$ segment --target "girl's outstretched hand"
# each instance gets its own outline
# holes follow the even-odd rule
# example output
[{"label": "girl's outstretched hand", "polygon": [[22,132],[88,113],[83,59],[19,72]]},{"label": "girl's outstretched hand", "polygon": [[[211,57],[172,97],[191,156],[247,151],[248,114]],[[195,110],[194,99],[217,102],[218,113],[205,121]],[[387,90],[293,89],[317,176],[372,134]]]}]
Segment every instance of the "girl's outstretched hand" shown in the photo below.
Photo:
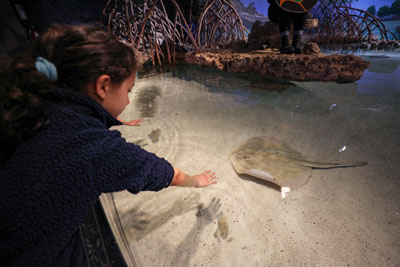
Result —
[{"label": "girl's outstretched hand", "polygon": [[145,119],[140,119],[128,121],[125,121],[118,117],[118,120],[121,121],[124,125],[131,126],[140,126],[140,123],[145,121],[143,120]]},{"label": "girl's outstretched hand", "polygon": [[133,126],[140,126],[140,123],[145,121],[143,120],[145,119],[136,119],[138,120],[133,120],[126,122],[124,122],[124,125]]},{"label": "girl's outstretched hand", "polygon": [[215,174],[217,173],[210,171],[212,170],[207,170],[202,173],[198,175],[194,175],[193,178],[194,179],[197,181],[197,185],[194,187],[205,187],[211,184],[215,184],[216,182],[216,178]]},{"label": "girl's outstretched hand", "polygon": [[211,184],[215,184],[216,182],[215,178],[216,180],[215,172],[213,172],[209,170],[207,170],[202,173],[198,175],[190,176],[186,174],[179,169],[178,168],[174,168],[174,176],[172,181],[170,185],[173,185],[185,187],[205,187]]}]

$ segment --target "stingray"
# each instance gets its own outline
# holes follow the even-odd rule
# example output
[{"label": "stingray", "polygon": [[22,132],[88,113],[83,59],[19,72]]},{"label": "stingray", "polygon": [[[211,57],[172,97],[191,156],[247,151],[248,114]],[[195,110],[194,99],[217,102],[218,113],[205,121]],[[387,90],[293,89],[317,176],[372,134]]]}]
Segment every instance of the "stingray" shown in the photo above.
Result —
[{"label": "stingray", "polygon": [[312,168],[327,169],[332,168],[357,166],[366,165],[366,162],[340,163],[330,163],[311,161],[305,159],[302,154],[291,147],[286,143],[275,137],[260,136],[251,138],[232,153],[229,157],[236,172],[240,174],[244,174],[256,177],[268,181],[277,185],[281,188],[282,199],[288,194],[306,184],[311,176],[311,172]]}]

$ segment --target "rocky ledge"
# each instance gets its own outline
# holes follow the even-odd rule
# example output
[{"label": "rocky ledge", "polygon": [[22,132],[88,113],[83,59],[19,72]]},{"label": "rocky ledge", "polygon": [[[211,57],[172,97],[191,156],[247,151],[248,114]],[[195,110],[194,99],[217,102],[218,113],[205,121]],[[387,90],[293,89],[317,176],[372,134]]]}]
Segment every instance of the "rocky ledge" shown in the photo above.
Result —
[{"label": "rocky ledge", "polygon": [[370,63],[354,55],[325,55],[321,53],[298,55],[288,55],[280,54],[277,49],[258,50],[249,52],[235,52],[231,50],[220,50],[195,53],[190,51],[184,55],[184,59],[187,63],[206,67],[210,67],[229,72],[238,72],[243,73],[248,72],[257,73],[268,76],[296,81],[321,81],[328,82],[333,81],[339,83],[350,83],[359,80],[365,70],[369,67]]}]

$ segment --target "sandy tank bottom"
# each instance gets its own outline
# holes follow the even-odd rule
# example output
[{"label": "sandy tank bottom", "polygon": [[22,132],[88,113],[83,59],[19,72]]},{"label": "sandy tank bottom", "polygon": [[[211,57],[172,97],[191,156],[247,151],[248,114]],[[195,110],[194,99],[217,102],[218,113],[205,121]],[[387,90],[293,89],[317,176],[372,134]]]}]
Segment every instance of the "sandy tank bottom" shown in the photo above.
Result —
[{"label": "sandy tank bottom", "polygon": [[[132,101],[122,115],[125,120],[145,118],[141,127],[122,126],[117,128],[129,142],[136,142],[145,149],[165,158],[175,166],[192,175],[210,169],[217,173],[218,183],[204,189],[171,187],[158,192],[142,192],[136,195],[124,191],[113,194],[115,206],[131,251],[138,266],[391,266],[400,266],[400,104],[400,81],[399,68],[387,77],[394,80],[374,84],[374,72],[366,73],[366,78],[351,84],[312,82],[301,83],[266,80],[246,76],[188,67],[182,76],[165,73],[137,80],[131,97]],[[368,166],[313,171],[309,182],[283,199],[278,189],[259,179],[236,174],[228,157],[238,146],[253,136],[279,136],[308,159],[329,162],[368,161]],[[193,78],[182,79],[188,75]]]}]

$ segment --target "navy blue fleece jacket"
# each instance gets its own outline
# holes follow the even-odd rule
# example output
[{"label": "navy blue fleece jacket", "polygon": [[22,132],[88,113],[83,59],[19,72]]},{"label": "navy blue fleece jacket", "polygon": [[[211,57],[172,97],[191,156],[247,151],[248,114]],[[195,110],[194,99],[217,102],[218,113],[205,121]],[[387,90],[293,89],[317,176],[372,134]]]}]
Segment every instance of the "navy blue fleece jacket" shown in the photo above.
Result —
[{"label": "navy blue fleece jacket", "polygon": [[100,105],[88,96],[65,89],[57,89],[56,98],[48,102],[48,108],[51,121],[47,128],[41,131],[31,138],[20,143],[8,161],[0,167],[0,266],[50,266],[62,264],[62,258],[68,258],[68,247],[77,240],[72,239],[77,232],[79,224],[83,221],[101,193],[118,191],[128,189],[132,194],[144,190],[158,191],[168,186],[173,178],[174,171],[172,166],[167,162],[131,143],[127,143],[118,130],[108,130],[112,126],[121,124]]}]

